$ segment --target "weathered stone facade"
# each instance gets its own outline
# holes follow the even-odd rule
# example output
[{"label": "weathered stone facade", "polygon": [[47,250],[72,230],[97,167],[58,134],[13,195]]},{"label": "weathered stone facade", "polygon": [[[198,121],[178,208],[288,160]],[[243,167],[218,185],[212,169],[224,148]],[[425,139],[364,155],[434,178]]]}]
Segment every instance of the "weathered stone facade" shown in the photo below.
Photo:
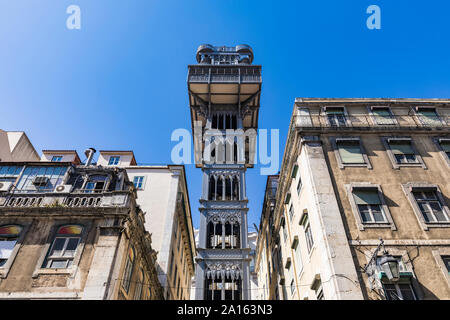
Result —
[{"label": "weathered stone facade", "polygon": [[[450,101],[434,99],[305,99],[296,99],[281,171],[275,216],[275,232],[280,238],[280,244],[283,248],[283,265],[288,275],[286,279],[286,299],[450,299],[449,257],[450,251],[450,213],[448,207],[450,173],[449,166],[450,128],[449,124]],[[399,281],[390,282],[378,266],[364,270],[380,241],[379,237],[383,239],[387,251],[396,258],[400,266],[401,276]]]},{"label": "weathered stone facade", "polygon": [[156,254],[152,248],[150,235],[144,228],[145,218],[144,213],[136,204],[136,193],[124,169],[102,167],[94,165],[81,166],[68,162],[0,162],[0,180],[13,181],[12,187],[0,193],[0,299],[162,299],[163,293],[158,280],[155,266]]}]

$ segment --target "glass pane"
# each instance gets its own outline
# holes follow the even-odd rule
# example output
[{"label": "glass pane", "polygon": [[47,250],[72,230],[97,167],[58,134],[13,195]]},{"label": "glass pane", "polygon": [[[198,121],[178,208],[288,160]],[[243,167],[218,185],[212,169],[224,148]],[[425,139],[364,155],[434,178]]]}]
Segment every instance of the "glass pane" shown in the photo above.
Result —
[{"label": "glass pane", "polygon": [[375,117],[377,124],[388,125],[393,124],[395,123],[389,110],[389,109],[380,108],[376,108],[372,110],[372,111],[375,116]]},{"label": "glass pane", "polygon": [[381,205],[370,205],[375,222],[385,222],[385,220],[381,206]]},{"label": "glass pane", "polygon": [[53,245],[52,250],[50,253],[50,256],[61,256],[64,246],[66,239],[67,238],[56,238]]},{"label": "glass pane", "polygon": [[445,152],[450,152],[450,142],[446,141],[440,143],[441,147],[444,151]]},{"label": "glass pane", "polygon": [[419,202],[418,205],[423,215],[426,222],[434,222],[434,219],[430,210],[426,204],[426,203]]},{"label": "glass pane", "polygon": [[424,109],[420,110],[419,108],[418,114],[419,113],[421,121],[426,125],[435,126],[441,125],[440,119],[439,118],[435,110],[431,109]]},{"label": "glass pane", "polygon": [[433,202],[429,202],[429,204],[435,216],[437,221],[443,222],[447,221],[447,219],[439,202],[435,201]]},{"label": "glass pane", "polygon": [[52,260],[50,264],[50,268],[66,268],[67,264],[67,260]]},{"label": "glass pane", "polygon": [[0,239],[0,259],[6,259],[6,260],[10,257],[11,253],[14,248],[17,241],[15,240],[11,240],[1,241]]},{"label": "glass pane", "polygon": [[395,285],[391,284],[383,284],[384,288],[387,301],[388,300],[399,300],[399,299]]},{"label": "glass pane", "polygon": [[64,252],[64,256],[67,257],[73,257],[75,253],[77,247],[80,239],[78,238],[70,238],[67,245],[66,249]]},{"label": "glass pane", "polygon": [[405,156],[408,163],[416,163],[418,162],[415,154],[409,154],[405,155]]},{"label": "glass pane", "polygon": [[437,200],[436,193],[432,191],[427,191],[423,193],[424,197],[424,199],[433,200]]},{"label": "glass pane", "polygon": [[402,297],[403,300],[415,300],[414,294],[413,292],[410,284],[398,284]]},{"label": "glass pane", "polygon": [[369,208],[368,205],[360,205],[362,204],[358,205],[359,213],[360,211],[361,218],[363,222],[373,222],[369,212]]},{"label": "glass pane", "polygon": [[365,163],[360,147],[359,142],[355,143],[338,143],[339,154],[340,154],[343,163]]}]

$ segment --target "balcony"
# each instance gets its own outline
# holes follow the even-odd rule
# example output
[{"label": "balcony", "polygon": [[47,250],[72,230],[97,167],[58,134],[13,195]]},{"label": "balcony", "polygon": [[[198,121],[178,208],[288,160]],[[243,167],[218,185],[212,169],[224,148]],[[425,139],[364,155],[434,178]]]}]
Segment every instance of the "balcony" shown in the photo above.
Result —
[{"label": "balcony", "polygon": [[225,66],[212,66],[190,65],[188,73],[188,82],[191,83],[261,83],[262,79],[261,74],[261,66],[241,65],[235,67]]},{"label": "balcony", "polygon": [[22,193],[0,194],[0,209],[5,208],[50,208],[54,207],[81,208],[92,208],[125,207],[129,205],[129,191],[112,191],[114,192],[92,193],[74,193],[66,194],[45,192],[27,193]]},{"label": "balcony", "polygon": [[294,126],[301,131],[329,131],[364,130],[379,130],[383,131],[388,130],[446,130],[450,129],[450,116],[430,117],[426,117],[415,115],[392,115],[387,117],[383,117],[364,114],[360,115],[316,115],[294,115]]}]

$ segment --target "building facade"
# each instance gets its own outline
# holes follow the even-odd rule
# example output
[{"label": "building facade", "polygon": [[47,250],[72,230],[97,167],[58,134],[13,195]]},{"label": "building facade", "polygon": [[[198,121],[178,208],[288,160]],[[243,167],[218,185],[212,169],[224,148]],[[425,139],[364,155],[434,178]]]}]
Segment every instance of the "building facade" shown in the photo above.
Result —
[{"label": "building facade", "polygon": [[197,51],[197,65],[188,65],[188,88],[192,127],[194,134],[195,164],[203,170],[202,197],[200,201],[200,225],[196,275],[196,300],[238,300],[250,298],[250,275],[249,264],[251,260],[247,234],[247,200],[245,186],[245,177],[246,169],[253,166],[252,150],[257,128],[261,85],[261,66],[251,65],[253,58],[252,49],[246,45],[239,45],[235,47],[216,47],[209,45],[201,45]]},{"label": "building facade", "polygon": [[145,228],[152,236],[152,246],[157,253],[157,269],[159,280],[164,289],[164,299],[179,300],[190,300],[190,292],[195,269],[194,261],[195,253],[195,242],[185,169],[183,165],[138,165],[132,151],[100,150],[97,165],[108,167],[116,167],[125,169],[129,178],[133,183],[136,189],[137,195],[136,201],[139,206],[146,214]]},{"label": "building facade", "polygon": [[5,131],[0,129],[0,161],[4,162],[21,161],[39,161],[39,156],[38,154],[25,133],[21,131]]},{"label": "building facade", "polygon": [[[158,280],[156,268],[156,253],[152,248],[150,235],[145,228],[145,214],[136,204],[136,192],[124,169],[94,166],[89,159],[85,165],[62,161],[16,162],[0,162],[0,183],[7,181],[11,185],[0,190],[0,299],[93,299],[97,300],[122,299],[130,300],[163,299],[163,290]],[[90,148],[88,158],[92,159],[93,152]]]},{"label": "building facade", "polygon": [[[437,99],[305,99],[296,99],[281,169],[275,214],[275,233],[283,247],[282,261],[288,299],[450,299],[449,259],[450,255],[450,214],[448,201],[450,194],[450,128],[449,123],[450,101]],[[381,266],[383,252],[379,248],[381,238],[388,254],[394,257],[400,271],[398,279],[390,279]]]}]

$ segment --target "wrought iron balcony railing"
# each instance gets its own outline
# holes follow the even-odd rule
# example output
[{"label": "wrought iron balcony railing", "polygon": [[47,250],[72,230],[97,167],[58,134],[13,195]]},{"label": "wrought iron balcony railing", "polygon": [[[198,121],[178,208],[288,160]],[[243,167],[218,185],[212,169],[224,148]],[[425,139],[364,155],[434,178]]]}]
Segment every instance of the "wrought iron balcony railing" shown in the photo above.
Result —
[{"label": "wrought iron balcony railing", "polygon": [[0,195],[0,208],[21,208],[44,207],[83,207],[87,208],[100,207],[117,207],[128,206],[129,202],[129,191],[112,191],[114,192],[94,193],[72,193],[68,194],[52,193],[13,193]]},{"label": "wrought iron balcony railing", "polygon": [[188,78],[188,82],[199,82],[214,83],[214,82],[221,83],[225,82],[237,83],[260,83],[262,79],[261,76],[261,70],[259,66],[253,66],[249,65],[236,67],[210,66],[189,66]]},{"label": "wrought iron balcony railing", "polygon": [[404,115],[380,116],[363,114],[365,115],[343,115],[331,114],[329,115],[294,115],[294,124],[296,128],[305,129],[322,129],[326,128],[330,129],[361,128],[395,129],[407,128],[412,129],[437,128],[446,129],[450,129],[450,116],[428,117],[417,115]]}]

